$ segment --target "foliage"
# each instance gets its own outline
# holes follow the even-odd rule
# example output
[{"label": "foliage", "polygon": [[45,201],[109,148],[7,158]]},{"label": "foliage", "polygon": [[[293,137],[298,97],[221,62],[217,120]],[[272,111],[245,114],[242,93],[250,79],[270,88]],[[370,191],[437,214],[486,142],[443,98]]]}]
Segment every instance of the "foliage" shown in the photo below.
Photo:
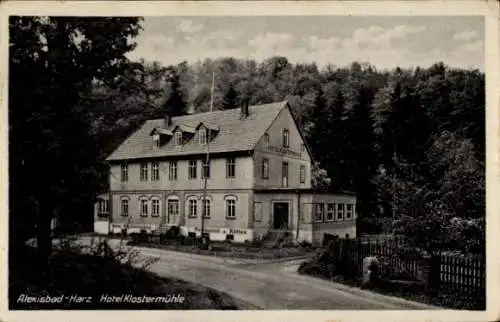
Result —
[{"label": "foliage", "polygon": [[[354,62],[349,66],[319,68],[315,63],[295,64],[282,56],[270,57],[261,62],[225,57],[169,66],[142,61],[130,62],[124,55],[134,47],[133,39],[140,31],[140,20],[135,18],[54,18],[12,17],[10,21],[10,43],[9,104],[10,136],[11,206],[11,233],[28,236],[34,234],[36,221],[39,232],[48,230],[51,217],[58,215],[67,226],[80,218],[90,218],[92,201],[97,192],[106,190],[107,167],[103,161],[120,143],[147,119],[209,110],[213,74],[215,72],[214,109],[234,108],[249,100],[250,104],[268,103],[287,99],[314,157],[312,184],[317,187],[354,191],[357,197],[358,229],[378,230],[377,218],[395,219],[397,228],[416,244],[429,249],[450,244],[450,220],[455,217],[467,220],[485,219],[485,192],[484,185],[485,127],[484,74],[476,70],[451,69],[442,63],[423,68],[380,71],[366,63]],[[482,235],[470,232],[474,239]]]},{"label": "foliage", "polygon": [[9,20],[10,41],[9,46],[9,137],[10,141],[9,154],[11,212],[10,221],[10,243],[22,242],[36,232],[38,239],[40,269],[45,270],[51,247],[50,234],[51,219],[56,216],[63,225],[77,222],[84,212],[91,211],[95,194],[104,181],[105,169],[99,162],[99,145],[95,137],[90,134],[92,114],[79,103],[95,84],[101,83],[112,86],[129,65],[125,54],[136,46],[132,39],[138,34],[140,27],[138,18],[38,17],[25,17],[11,16]]}]

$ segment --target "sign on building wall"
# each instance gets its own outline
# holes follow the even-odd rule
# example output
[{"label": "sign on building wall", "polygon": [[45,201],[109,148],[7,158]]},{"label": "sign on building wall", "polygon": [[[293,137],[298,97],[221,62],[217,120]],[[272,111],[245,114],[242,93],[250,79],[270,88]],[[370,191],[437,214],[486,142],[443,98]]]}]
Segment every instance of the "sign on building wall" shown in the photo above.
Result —
[{"label": "sign on building wall", "polygon": [[[208,228],[204,228],[204,232],[209,233],[231,234],[233,235],[238,234],[246,234],[248,233],[247,230],[243,229],[235,228],[214,228],[206,227]],[[201,232],[201,230],[199,227],[195,227],[195,232]]]},{"label": "sign on building wall", "polygon": [[289,149],[281,147],[272,146],[268,146],[268,150],[274,152],[278,153],[281,155],[289,155],[297,157],[301,157],[301,153],[293,151]]}]

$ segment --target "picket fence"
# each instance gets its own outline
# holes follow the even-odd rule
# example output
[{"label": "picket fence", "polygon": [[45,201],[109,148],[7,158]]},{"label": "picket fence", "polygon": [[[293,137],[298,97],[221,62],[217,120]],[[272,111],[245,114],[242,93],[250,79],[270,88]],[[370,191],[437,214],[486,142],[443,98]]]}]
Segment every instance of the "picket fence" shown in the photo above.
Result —
[{"label": "picket fence", "polygon": [[376,240],[372,239],[349,239],[325,238],[329,249],[339,260],[348,259],[356,263],[357,275],[361,277],[363,259],[369,256],[376,256],[379,262],[380,275],[393,280],[407,280],[419,282],[429,286],[431,290],[459,294],[464,297],[476,300],[485,300],[485,290],[486,271],[484,256],[473,254],[465,255],[450,253],[442,253],[431,258],[422,251],[409,246],[405,243],[395,239]]}]

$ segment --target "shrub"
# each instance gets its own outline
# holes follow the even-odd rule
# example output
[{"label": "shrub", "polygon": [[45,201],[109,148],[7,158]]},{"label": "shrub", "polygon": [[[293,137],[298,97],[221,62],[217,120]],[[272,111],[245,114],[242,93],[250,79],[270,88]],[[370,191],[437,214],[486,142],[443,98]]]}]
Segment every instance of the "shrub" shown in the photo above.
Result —
[{"label": "shrub", "polygon": [[325,264],[314,261],[306,261],[308,262],[304,262],[299,266],[298,271],[299,274],[305,274],[314,276],[318,276],[327,277],[332,276],[332,272],[330,271],[334,270],[334,267],[329,267]]},{"label": "shrub", "polygon": [[311,249],[312,247],[312,243],[311,243],[308,241],[304,240],[300,242],[299,245],[304,248]]},{"label": "shrub", "polygon": [[165,234],[165,238],[168,239],[174,239],[179,238],[180,234],[180,227],[176,226],[172,226]]}]

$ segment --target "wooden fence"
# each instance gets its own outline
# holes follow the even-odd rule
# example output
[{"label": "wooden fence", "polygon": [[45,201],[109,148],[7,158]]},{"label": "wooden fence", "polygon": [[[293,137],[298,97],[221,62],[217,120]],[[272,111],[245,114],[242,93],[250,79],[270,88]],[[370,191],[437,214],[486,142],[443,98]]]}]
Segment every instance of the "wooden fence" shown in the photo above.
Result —
[{"label": "wooden fence", "polygon": [[376,256],[379,262],[380,276],[388,279],[421,282],[434,291],[458,294],[467,298],[484,301],[485,295],[485,261],[484,256],[476,255],[464,255],[445,253],[430,258],[425,252],[416,249],[397,239],[386,239],[381,241],[366,239],[331,239],[327,238],[329,247],[333,259],[342,261],[346,260],[353,261],[358,276],[362,275],[363,259],[369,256]]}]

